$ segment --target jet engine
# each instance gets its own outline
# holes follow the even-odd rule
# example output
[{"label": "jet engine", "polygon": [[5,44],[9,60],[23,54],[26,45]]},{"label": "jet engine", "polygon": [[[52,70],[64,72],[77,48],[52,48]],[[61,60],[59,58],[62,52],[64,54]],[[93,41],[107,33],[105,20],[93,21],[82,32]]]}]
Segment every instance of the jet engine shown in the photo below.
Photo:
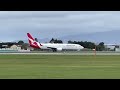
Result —
[{"label": "jet engine", "polygon": [[57,51],[62,51],[62,48],[57,48]]}]

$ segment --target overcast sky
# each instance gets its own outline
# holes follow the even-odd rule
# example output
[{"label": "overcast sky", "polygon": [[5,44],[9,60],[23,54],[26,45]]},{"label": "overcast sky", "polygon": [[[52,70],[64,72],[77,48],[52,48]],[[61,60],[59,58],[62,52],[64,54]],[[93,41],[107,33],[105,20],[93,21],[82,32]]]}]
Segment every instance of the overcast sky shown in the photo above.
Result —
[{"label": "overcast sky", "polygon": [[0,41],[12,41],[21,39],[25,40],[26,38],[27,40],[26,33],[29,32],[34,36],[40,39],[47,38],[55,37],[55,38],[59,37],[73,34],[86,33],[96,32],[103,31],[116,30],[120,30],[120,12],[118,11],[0,11]]}]

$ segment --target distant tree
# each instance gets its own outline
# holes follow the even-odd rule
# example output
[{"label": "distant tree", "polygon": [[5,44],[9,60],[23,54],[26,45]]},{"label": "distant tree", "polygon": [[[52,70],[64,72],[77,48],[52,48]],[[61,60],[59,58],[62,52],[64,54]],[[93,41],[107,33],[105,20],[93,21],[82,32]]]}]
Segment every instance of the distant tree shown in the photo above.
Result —
[{"label": "distant tree", "polygon": [[100,42],[98,46],[99,46],[99,50],[101,51],[105,50],[104,42]]},{"label": "distant tree", "polygon": [[63,43],[63,41],[62,40],[58,40],[58,43]]},{"label": "distant tree", "polygon": [[57,43],[63,43],[63,41],[62,40],[58,40]]},{"label": "distant tree", "polygon": [[2,44],[0,44],[0,48],[2,48]]},{"label": "distant tree", "polygon": [[54,43],[63,43],[62,40],[59,40],[55,39]]},{"label": "distant tree", "polygon": [[54,43],[55,39],[54,41],[54,38],[52,38],[49,43]]},{"label": "distant tree", "polygon": [[17,43],[20,45],[24,44],[24,41],[21,40]]},{"label": "distant tree", "polygon": [[83,41],[85,42],[81,41],[70,41],[69,39],[68,43],[74,44],[78,44],[84,47],[84,48],[93,49],[95,48],[95,44],[92,42],[91,42]]},{"label": "distant tree", "polygon": [[78,44],[84,47],[85,48],[91,49],[95,49],[95,46],[97,51],[101,51],[105,50],[104,42],[101,42],[97,45],[96,46],[94,42],[83,41],[85,42],[81,41],[73,41],[69,40],[68,43],[74,44]]},{"label": "distant tree", "polygon": [[27,49],[29,45],[30,44],[25,43],[23,44],[22,45],[21,49],[27,50]]},{"label": "distant tree", "polygon": [[69,39],[68,44],[72,44],[74,42],[70,40]]},{"label": "distant tree", "polygon": [[54,43],[57,43],[57,39],[56,40],[55,38]]},{"label": "distant tree", "polygon": [[15,44],[11,43],[8,43],[8,48],[9,48],[13,45]]},{"label": "distant tree", "polygon": [[53,38],[50,40],[50,43],[63,43],[63,41],[62,40],[58,40]]}]

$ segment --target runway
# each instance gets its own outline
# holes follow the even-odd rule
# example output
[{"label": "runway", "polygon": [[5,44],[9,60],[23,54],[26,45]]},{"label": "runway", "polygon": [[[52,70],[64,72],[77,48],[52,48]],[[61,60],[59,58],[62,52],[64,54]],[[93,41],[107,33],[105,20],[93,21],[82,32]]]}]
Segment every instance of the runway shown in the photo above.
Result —
[{"label": "runway", "polygon": [[[82,52],[84,53],[80,52],[81,53],[32,53],[26,52],[28,53],[0,53],[0,55],[95,55],[95,53],[90,53],[92,52],[88,53],[90,52],[86,53]],[[96,53],[96,55],[120,55],[120,53],[116,53],[112,52],[106,53],[107,52],[102,53],[98,52],[100,53]]]}]

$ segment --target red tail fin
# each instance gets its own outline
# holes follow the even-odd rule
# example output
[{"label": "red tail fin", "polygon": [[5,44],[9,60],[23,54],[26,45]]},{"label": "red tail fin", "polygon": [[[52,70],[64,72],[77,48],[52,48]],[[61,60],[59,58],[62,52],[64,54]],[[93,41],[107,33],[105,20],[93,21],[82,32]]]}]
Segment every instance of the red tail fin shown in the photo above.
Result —
[{"label": "red tail fin", "polygon": [[32,45],[32,43],[34,40],[34,38],[29,34],[31,33],[27,33],[29,44]]},{"label": "red tail fin", "polygon": [[34,42],[34,38],[29,34],[31,33],[27,33],[28,38],[32,39]]},{"label": "red tail fin", "polygon": [[41,45],[37,42],[35,40],[29,33],[27,33],[28,39],[30,46],[36,48],[40,48]]}]

